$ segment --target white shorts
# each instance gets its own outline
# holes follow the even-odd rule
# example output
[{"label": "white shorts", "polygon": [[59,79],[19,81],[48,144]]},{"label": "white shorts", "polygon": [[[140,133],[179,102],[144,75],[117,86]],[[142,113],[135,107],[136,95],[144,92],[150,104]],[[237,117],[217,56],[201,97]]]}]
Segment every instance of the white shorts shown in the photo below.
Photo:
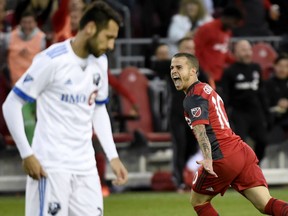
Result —
[{"label": "white shorts", "polygon": [[26,193],[26,197],[25,212],[26,216],[49,216],[53,215],[58,216],[103,216],[103,200],[100,182],[98,174],[84,175],[78,175],[66,173],[53,172],[46,174],[49,176],[40,180],[33,180],[31,177],[27,176]]}]

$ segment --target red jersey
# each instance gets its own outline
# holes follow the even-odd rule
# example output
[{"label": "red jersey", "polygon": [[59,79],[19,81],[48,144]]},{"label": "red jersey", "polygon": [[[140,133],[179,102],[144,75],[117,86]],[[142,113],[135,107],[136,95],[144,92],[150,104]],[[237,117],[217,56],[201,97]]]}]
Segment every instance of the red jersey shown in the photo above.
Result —
[{"label": "red jersey", "polygon": [[221,20],[217,19],[199,27],[196,32],[194,37],[195,47],[195,54],[199,61],[201,68],[206,72],[216,81],[220,81],[223,73],[223,69],[226,63],[230,63],[233,62],[233,59],[228,52],[228,48],[229,42],[231,35],[231,31],[223,31],[222,26]]},{"label": "red jersey", "polygon": [[229,123],[222,99],[208,84],[198,81],[190,86],[183,103],[185,119],[192,130],[194,125],[204,124],[206,128],[206,132],[210,142],[212,151],[212,156],[213,160],[221,159],[230,155],[242,149],[246,144],[242,141],[240,137],[234,133],[230,127]]}]

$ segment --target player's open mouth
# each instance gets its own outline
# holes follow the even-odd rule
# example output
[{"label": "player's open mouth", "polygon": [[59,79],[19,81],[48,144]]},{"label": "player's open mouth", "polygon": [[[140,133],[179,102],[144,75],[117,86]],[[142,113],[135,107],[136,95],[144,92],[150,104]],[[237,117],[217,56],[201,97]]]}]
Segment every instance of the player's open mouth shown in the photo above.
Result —
[{"label": "player's open mouth", "polygon": [[173,76],[172,78],[175,83],[176,81],[181,79],[180,78],[180,77],[176,75],[177,76]]},{"label": "player's open mouth", "polygon": [[172,77],[174,84],[176,87],[181,85],[181,81],[180,77],[176,75],[177,76],[174,76]]}]

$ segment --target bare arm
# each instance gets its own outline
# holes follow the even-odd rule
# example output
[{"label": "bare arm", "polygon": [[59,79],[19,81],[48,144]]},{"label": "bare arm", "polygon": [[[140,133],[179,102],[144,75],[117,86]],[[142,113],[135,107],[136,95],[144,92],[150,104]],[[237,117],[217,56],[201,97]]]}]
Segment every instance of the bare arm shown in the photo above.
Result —
[{"label": "bare arm", "polygon": [[204,159],[208,159],[212,160],[212,155],[211,146],[208,137],[207,137],[205,125],[197,125],[193,127],[193,129],[194,133],[199,144],[199,146],[203,155]]},{"label": "bare arm", "polygon": [[201,124],[199,125],[193,126],[193,130],[204,158],[205,159],[201,161],[197,161],[198,164],[201,164],[208,173],[215,176],[216,177],[218,177],[216,173],[213,170],[213,165],[212,154],[211,145],[206,133],[206,130],[205,125]]}]

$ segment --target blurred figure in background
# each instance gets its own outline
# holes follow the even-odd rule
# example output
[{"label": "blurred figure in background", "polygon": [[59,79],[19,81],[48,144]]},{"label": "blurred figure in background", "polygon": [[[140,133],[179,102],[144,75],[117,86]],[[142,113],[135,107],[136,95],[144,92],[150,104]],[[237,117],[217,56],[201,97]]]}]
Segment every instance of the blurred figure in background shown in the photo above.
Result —
[{"label": "blurred figure in background", "polygon": [[266,17],[266,10],[269,17],[273,20],[278,20],[280,14],[279,5],[272,5],[269,0],[231,0],[228,4],[236,7],[240,9],[243,15],[243,25],[233,30],[233,36],[268,36],[273,34],[269,27]]},{"label": "blurred figure in background", "polygon": [[[176,43],[178,41],[182,38],[187,37],[192,37],[196,29],[200,26],[204,24],[213,20],[212,16],[206,12],[206,10],[202,0],[181,0],[180,5],[179,12],[172,17],[169,27],[168,32],[168,38],[172,41]],[[175,54],[177,51],[177,47],[176,45],[170,47],[172,54]]]},{"label": "blurred figure in background", "polygon": [[[7,58],[10,77],[10,86],[13,87],[18,79],[21,77],[31,64],[33,59],[36,54],[40,52],[46,48],[46,44],[45,33],[40,30],[37,26],[35,14],[31,11],[25,11],[21,16],[19,25],[9,34],[7,36],[6,40]],[[26,135],[30,144],[32,143],[32,140],[36,123],[36,103],[27,103],[22,110],[24,119],[25,129]]]},{"label": "blurred figure in background", "polygon": [[261,69],[259,65],[252,62],[252,56],[253,54],[251,44],[246,40],[239,40],[234,47],[234,54],[237,61],[234,63],[225,70],[222,81],[223,87],[223,92],[226,96],[225,103],[231,110],[231,120],[233,124],[235,133],[245,140],[250,136],[253,140],[255,145],[254,150],[260,162],[263,159],[266,145],[267,147],[267,127],[270,122],[270,117],[268,109],[267,97],[264,90],[263,81],[261,77]]},{"label": "blurred figure in background", "polygon": [[269,108],[274,118],[274,122],[273,126],[269,135],[269,139],[271,143],[280,142],[287,138],[286,134],[288,130],[288,54],[282,54],[275,60],[274,67],[274,76],[267,80],[265,84],[267,90],[266,91],[268,97],[269,103]]},{"label": "blurred figure in background", "polygon": [[10,32],[11,30],[11,22],[10,24],[6,16],[7,15],[6,12],[6,0],[0,0],[0,32]]},{"label": "blurred figure in background", "polygon": [[34,13],[29,11],[25,11],[21,16],[20,22],[18,27],[11,32],[7,37],[6,42],[8,57],[8,64],[10,72],[11,77],[11,86],[13,86],[16,82],[28,68],[32,62],[33,57],[42,50],[46,48],[45,33],[40,30],[37,26],[36,18]]},{"label": "blurred figure in background", "polygon": [[54,42],[60,42],[65,40],[68,38],[75,36],[78,30],[79,24],[83,11],[85,7],[85,3],[81,0],[62,0],[60,4],[58,9],[54,14],[52,20],[52,26],[54,34],[53,39]]},{"label": "blurred figure in background", "polygon": [[50,19],[55,10],[57,10],[58,5],[59,1],[49,0],[18,0],[13,14],[12,23],[13,27],[16,27],[20,22],[21,18],[21,14],[26,11],[30,11],[34,13],[35,14],[35,18],[37,22],[39,28],[41,28],[50,21]]},{"label": "blurred figure in background", "polygon": [[154,59],[151,60],[154,60],[159,61],[166,60],[170,59],[170,55],[169,46],[165,43],[160,43],[156,48],[154,54]]},{"label": "blurred figure in background", "polygon": [[228,48],[231,35],[231,30],[239,25],[242,19],[242,15],[240,11],[236,8],[232,7],[228,7],[223,10],[220,18],[213,21],[205,24],[197,29],[194,37],[195,45],[195,53],[204,72],[208,74],[208,76],[215,80],[216,86],[220,83],[225,65],[228,63],[232,63],[233,59],[229,53]]}]

